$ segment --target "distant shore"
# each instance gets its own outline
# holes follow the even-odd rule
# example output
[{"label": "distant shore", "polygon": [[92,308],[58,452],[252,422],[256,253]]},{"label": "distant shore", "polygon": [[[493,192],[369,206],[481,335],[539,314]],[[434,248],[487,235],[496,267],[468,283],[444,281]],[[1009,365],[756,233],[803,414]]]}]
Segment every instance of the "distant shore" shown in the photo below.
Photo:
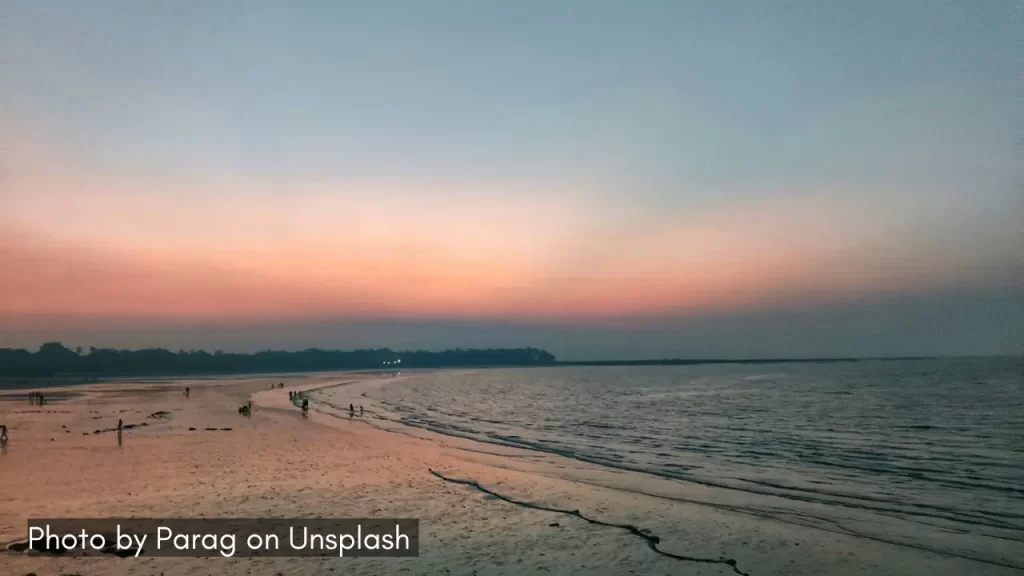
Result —
[{"label": "distant shore", "polygon": [[[399,370],[398,365],[381,365],[378,369],[373,366],[269,370],[214,370],[190,372],[174,371],[144,371],[133,373],[57,373],[48,376],[0,375],[0,390],[4,391],[62,387],[131,380],[142,380],[151,381],[186,378],[193,379],[236,377],[276,374],[282,377],[293,375],[309,375],[328,372],[349,372],[355,374],[391,373]],[[767,358],[637,359],[561,361],[554,360],[543,363],[496,363],[419,365],[407,363],[399,369],[406,371],[424,369],[480,369],[565,367],[580,366],[676,366],[721,364],[837,363],[846,362],[931,360],[943,358],[934,356],[895,356],[889,357]]]},{"label": "distant shore", "polygon": [[661,359],[639,360],[613,360],[560,361],[555,364],[561,366],[671,366],[721,364],[769,364],[792,363],[831,363],[846,362],[879,361],[931,360],[938,358],[933,356],[906,356],[904,357],[839,357],[817,358],[770,358],[726,359],[719,358],[697,359]]}]

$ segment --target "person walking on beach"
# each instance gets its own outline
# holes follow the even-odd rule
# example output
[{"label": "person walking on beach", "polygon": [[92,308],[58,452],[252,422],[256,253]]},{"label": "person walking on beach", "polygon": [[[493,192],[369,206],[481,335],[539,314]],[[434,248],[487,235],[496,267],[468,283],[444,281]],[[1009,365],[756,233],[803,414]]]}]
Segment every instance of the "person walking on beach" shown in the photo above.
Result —
[{"label": "person walking on beach", "polygon": [[308,403],[308,399],[303,399],[302,404],[302,410],[304,413],[308,411],[309,404]]},{"label": "person walking on beach", "polygon": [[8,435],[7,428],[5,424],[0,424],[0,444],[6,445],[8,441]]},{"label": "person walking on beach", "polygon": [[123,423],[122,419],[120,417],[117,424],[117,432],[119,433],[122,431]]},{"label": "person walking on beach", "polygon": [[185,389],[185,396],[187,399],[190,395],[190,389],[191,388],[187,387]]}]

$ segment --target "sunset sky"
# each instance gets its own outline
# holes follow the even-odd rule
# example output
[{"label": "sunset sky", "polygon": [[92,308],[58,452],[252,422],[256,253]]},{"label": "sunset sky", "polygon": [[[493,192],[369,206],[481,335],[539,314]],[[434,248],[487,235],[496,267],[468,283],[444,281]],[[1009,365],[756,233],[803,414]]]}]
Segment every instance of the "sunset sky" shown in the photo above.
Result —
[{"label": "sunset sky", "polygon": [[226,349],[383,346],[421,348],[538,345],[566,358],[1023,353],[1024,347],[1024,162],[1021,107],[1022,11],[1013,1],[794,2],[576,1],[199,2],[5,0],[0,9],[0,346],[34,347],[50,339],[73,345]]}]

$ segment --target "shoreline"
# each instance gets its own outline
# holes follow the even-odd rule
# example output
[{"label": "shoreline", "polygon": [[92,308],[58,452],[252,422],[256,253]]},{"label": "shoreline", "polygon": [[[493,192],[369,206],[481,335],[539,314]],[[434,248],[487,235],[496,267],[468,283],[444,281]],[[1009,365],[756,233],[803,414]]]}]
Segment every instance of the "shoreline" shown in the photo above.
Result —
[{"label": "shoreline", "polygon": [[[0,419],[11,427],[11,442],[0,457],[0,542],[22,540],[27,517],[203,516],[208,517],[417,517],[421,519],[421,557],[401,559],[228,559],[215,562],[223,574],[310,574],[338,570],[357,575],[399,571],[415,574],[597,574],[602,575],[699,573],[711,576],[734,573],[728,564],[696,564],[658,554],[634,534],[550,510],[573,511],[606,524],[631,526],[658,537],[662,550],[687,558],[732,559],[741,571],[756,576],[772,574],[1019,574],[1021,570],[994,566],[750,515],[706,502],[711,489],[643,477],[536,451],[490,445],[395,424],[396,430],[372,417],[341,418],[313,409],[306,417],[288,400],[288,392],[330,388],[354,396],[395,379],[349,377],[344,372],[286,379],[276,375],[151,383],[93,385],[85,395],[55,404],[50,413],[18,411],[18,405],[0,404]],[[136,559],[39,557],[7,552],[0,554],[0,569],[10,574],[45,573],[183,575],[208,572],[210,559]],[[107,428],[121,416],[128,423],[147,422],[149,426],[125,431],[122,443],[109,433],[92,434],[93,429]],[[436,474],[473,483],[505,497],[541,507],[536,509],[515,505],[470,487],[441,480]],[[251,397],[254,411],[249,419],[234,412]],[[190,399],[181,395],[184,385],[193,388]],[[270,384],[283,381],[287,387],[271,390]],[[150,417],[163,410],[167,419]]]},{"label": "shoreline", "polygon": [[[994,566],[1024,571],[1024,557],[1015,562],[977,555],[968,544],[961,552],[954,548],[942,549],[928,543],[917,543],[912,539],[876,535],[841,526],[831,527],[829,518],[814,516],[815,505],[838,506],[851,509],[848,519],[853,526],[856,520],[873,523],[872,514],[899,513],[908,516],[905,532],[914,532],[914,523],[922,518],[941,521],[951,520],[942,514],[944,508],[916,510],[914,504],[900,510],[885,508],[882,503],[862,502],[863,496],[842,493],[822,492],[820,500],[801,493],[800,489],[783,486],[747,486],[713,480],[677,476],[555,449],[539,444],[501,439],[475,437],[466,432],[388,418],[381,418],[373,422],[363,422],[375,428],[444,444],[460,450],[515,459],[515,464],[507,463],[504,467],[530,473],[552,475],[551,467],[572,472],[555,474],[561,478],[604,489],[616,490],[661,500],[683,502],[755,517],[769,517],[776,521],[797,526],[810,526],[824,531]],[[311,395],[311,406],[319,403],[332,409],[325,412],[338,419],[345,419],[346,409]],[[394,380],[365,382],[375,388],[385,386]],[[317,388],[321,393],[335,386]],[[522,462],[532,462],[533,466],[524,466]],[[401,380],[414,378],[418,375],[411,375]],[[968,540],[982,537],[971,535]],[[866,517],[857,518],[862,511]],[[778,505],[765,505],[780,501]],[[958,517],[959,522],[969,521]],[[990,528],[999,528],[985,523]]]}]

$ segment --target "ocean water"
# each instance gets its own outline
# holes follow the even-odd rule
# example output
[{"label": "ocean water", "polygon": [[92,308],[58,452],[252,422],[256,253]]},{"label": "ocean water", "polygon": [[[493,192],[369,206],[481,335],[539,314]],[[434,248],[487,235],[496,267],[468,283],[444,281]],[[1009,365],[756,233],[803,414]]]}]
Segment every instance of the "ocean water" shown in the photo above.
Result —
[{"label": "ocean water", "polygon": [[483,370],[465,373],[425,375],[395,382],[370,393],[389,419],[438,432],[558,454],[602,465],[764,499],[749,512],[785,516],[802,523],[930,549],[950,535],[961,536],[960,549],[984,557],[985,539],[1024,543],[1024,358],[704,365],[669,367],[578,367]]}]

